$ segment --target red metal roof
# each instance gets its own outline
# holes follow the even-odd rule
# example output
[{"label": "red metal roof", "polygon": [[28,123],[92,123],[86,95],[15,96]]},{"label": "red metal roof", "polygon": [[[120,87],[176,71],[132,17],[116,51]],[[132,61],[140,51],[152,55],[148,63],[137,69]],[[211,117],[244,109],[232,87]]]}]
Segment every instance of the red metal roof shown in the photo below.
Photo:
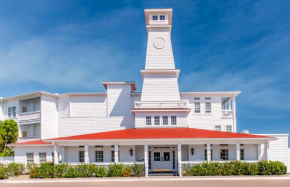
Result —
[{"label": "red metal roof", "polygon": [[88,134],[72,136],[50,139],[51,140],[99,140],[122,139],[193,139],[206,138],[204,139],[211,138],[223,138],[221,139],[230,138],[273,138],[268,136],[247,134],[227,132],[208,130],[199,129],[191,128],[139,128],[137,129],[129,129],[113,131]]},{"label": "red metal roof", "polygon": [[23,142],[19,143],[9,144],[9,146],[20,145],[28,145],[26,146],[33,145],[52,145],[52,143],[45,142],[42,140],[38,140],[36,141]]}]

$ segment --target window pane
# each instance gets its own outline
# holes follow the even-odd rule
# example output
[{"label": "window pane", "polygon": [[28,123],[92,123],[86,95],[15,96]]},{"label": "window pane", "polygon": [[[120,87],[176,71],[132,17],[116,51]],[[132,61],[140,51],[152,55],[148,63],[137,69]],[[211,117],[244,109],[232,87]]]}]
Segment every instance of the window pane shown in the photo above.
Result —
[{"label": "window pane", "polygon": [[195,103],[195,113],[200,113],[200,103]]},{"label": "window pane", "polygon": [[115,158],[114,152],[115,151],[111,151],[111,162],[114,162],[114,156]]},{"label": "window pane", "polygon": [[84,151],[79,151],[79,162],[84,162]]},{"label": "window pane", "polygon": [[154,116],[154,125],[160,125],[160,120],[159,116]]},{"label": "window pane", "polygon": [[40,163],[42,163],[47,161],[46,158],[46,153],[39,153],[39,159]]},{"label": "window pane", "polygon": [[26,154],[27,158],[27,164],[33,164],[34,162],[34,154],[32,153],[28,153]]},{"label": "window pane", "polygon": [[158,20],[158,16],[157,15],[153,15],[153,20]]},{"label": "window pane", "polygon": [[215,126],[215,130],[217,131],[221,131],[221,126]]},{"label": "window pane", "polygon": [[95,154],[95,161],[98,162],[103,162],[103,151],[96,151]]},{"label": "window pane", "polygon": [[206,103],[206,113],[211,113],[211,103],[207,102]]},{"label": "window pane", "polygon": [[220,159],[223,160],[228,160],[228,149],[221,149],[220,152]]},{"label": "window pane", "polygon": [[160,152],[155,152],[154,155],[154,161],[160,161]]},{"label": "window pane", "polygon": [[168,116],[163,116],[163,125],[168,125]]},{"label": "window pane", "polygon": [[160,15],[160,20],[165,20],[165,15]]},{"label": "window pane", "polygon": [[226,131],[228,132],[232,132],[232,126],[226,126]]},{"label": "window pane", "polygon": [[146,116],[146,125],[151,125],[151,116]]},{"label": "window pane", "polygon": [[240,149],[240,160],[244,160],[244,149]]},{"label": "window pane", "polygon": [[164,152],[164,161],[170,161],[170,152]]},{"label": "window pane", "polygon": [[176,125],[177,123],[176,116],[171,116],[171,125]]}]

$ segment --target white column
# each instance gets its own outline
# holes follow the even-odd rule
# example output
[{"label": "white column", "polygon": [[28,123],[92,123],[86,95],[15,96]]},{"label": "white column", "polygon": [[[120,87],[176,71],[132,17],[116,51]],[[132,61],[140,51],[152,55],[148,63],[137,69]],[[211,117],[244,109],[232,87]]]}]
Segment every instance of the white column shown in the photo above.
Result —
[{"label": "white column", "polygon": [[257,147],[257,153],[258,157],[257,155],[257,160],[261,160],[262,159],[262,155],[261,144],[258,144]]},{"label": "white column", "polygon": [[85,163],[89,163],[89,146],[86,144],[84,147],[84,161]]},{"label": "white column", "polygon": [[207,161],[208,163],[211,162],[211,144],[209,143],[207,143]]},{"label": "white column", "polygon": [[62,150],[62,163],[66,162],[65,161],[65,147],[63,145]]},{"label": "white column", "polygon": [[233,109],[232,107],[233,113],[233,132],[236,132],[237,131],[236,126],[236,104],[235,97],[232,97],[232,103],[233,107],[232,105]]},{"label": "white column", "polygon": [[236,146],[236,160],[239,161],[240,159],[240,143],[237,143]]},{"label": "white column", "polygon": [[144,161],[145,173],[145,177],[149,176],[148,175],[148,146],[146,143],[144,146]]},{"label": "white column", "polygon": [[58,164],[59,163],[58,156],[58,146],[56,145],[54,145],[54,164]]},{"label": "white column", "polygon": [[181,148],[181,144],[178,144],[178,172],[180,177],[182,177],[181,164],[182,157]]},{"label": "white column", "polygon": [[264,144],[264,148],[265,160],[268,161],[270,160],[269,146],[269,141],[268,141]]},{"label": "white column", "polygon": [[115,163],[118,163],[119,161],[118,156],[119,158],[118,153],[118,146],[116,143],[115,145],[114,149],[115,147],[114,152],[114,159]]}]

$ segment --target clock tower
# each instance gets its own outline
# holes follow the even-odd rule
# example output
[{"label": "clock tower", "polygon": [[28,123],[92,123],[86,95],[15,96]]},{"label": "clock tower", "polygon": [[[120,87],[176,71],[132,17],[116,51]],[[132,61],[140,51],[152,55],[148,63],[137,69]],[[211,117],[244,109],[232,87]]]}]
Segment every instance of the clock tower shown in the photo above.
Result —
[{"label": "clock tower", "polygon": [[142,92],[141,101],[180,101],[180,96],[178,82],[179,70],[175,69],[175,65],[172,48],[171,39],[172,15],[172,9],[145,9],[145,16],[148,38],[146,60],[145,69],[140,71],[142,75],[143,81],[143,87]]}]

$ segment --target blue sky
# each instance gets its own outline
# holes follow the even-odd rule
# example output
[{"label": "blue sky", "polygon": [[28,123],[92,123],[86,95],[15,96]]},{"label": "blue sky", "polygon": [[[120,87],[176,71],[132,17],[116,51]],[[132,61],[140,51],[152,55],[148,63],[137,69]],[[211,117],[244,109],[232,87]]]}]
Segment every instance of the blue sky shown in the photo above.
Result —
[{"label": "blue sky", "polygon": [[105,91],[101,83],[102,81],[123,80],[132,80],[136,81],[139,92],[143,86],[139,69],[144,69],[145,61],[147,36],[144,20],[144,8],[173,8],[173,18],[172,41],[176,67],[182,70],[179,81],[180,91],[228,91],[237,90],[243,92],[237,97],[238,131],[247,129],[252,133],[290,133],[290,13],[290,1],[203,1],[171,1],[167,0],[151,1],[84,1],[60,0],[26,1],[0,0],[0,96],[4,97],[41,90],[54,93],[73,92],[101,92]]}]

